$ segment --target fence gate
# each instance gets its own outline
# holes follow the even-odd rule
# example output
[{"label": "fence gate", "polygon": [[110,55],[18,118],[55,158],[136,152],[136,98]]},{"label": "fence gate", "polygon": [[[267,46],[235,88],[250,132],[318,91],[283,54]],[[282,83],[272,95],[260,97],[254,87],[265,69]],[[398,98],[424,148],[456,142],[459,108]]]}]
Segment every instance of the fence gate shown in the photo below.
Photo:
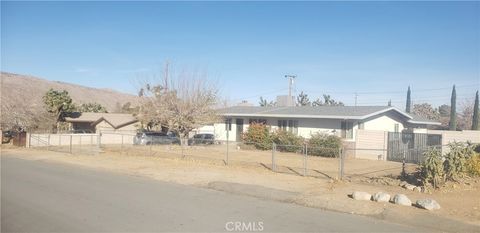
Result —
[{"label": "fence gate", "polygon": [[404,158],[407,163],[419,163],[423,161],[423,154],[429,147],[436,146],[441,146],[441,142],[442,140],[441,135],[433,134],[418,133],[402,132],[389,132],[388,135],[387,156],[387,160],[392,161],[402,162]]}]

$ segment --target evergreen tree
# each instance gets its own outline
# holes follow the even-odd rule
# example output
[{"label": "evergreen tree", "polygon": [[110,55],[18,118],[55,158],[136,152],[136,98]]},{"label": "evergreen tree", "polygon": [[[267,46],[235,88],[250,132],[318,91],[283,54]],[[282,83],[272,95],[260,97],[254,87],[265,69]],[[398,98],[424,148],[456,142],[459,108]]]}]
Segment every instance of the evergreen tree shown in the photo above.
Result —
[{"label": "evergreen tree", "polygon": [[51,89],[43,96],[43,100],[45,104],[46,110],[53,115],[56,123],[55,128],[59,128],[59,122],[63,122],[65,117],[72,113],[75,109],[75,106],[68,92],[64,90],[60,91]]},{"label": "evergreen tree", "polygon": [[297,106],[310,106],[311,104],[311,103],[307,94],[306,94],[302,91],[297,98]]},{"label": "evergreen tree", "polygon": [[411,92],[410,87],[409,85],[407,93],[406,108],[406,112],[409,113],[411,112]]},{"label": "evergreen tree", "polygon": [[479,92],[477,91],[476,93],[473,116],[472,121],[472,130],[480,130],[479,126],[480,122],[479,115]]},{"label": "evergreen tree", "polygon": [[105,107],[100,104],[96,103],[84,103],[83,105],[82,103],[78,109],[79,112],[88,112],[103,113],[107,113],[107,111]]},{"label": "evergreen tree", "polygon": [[455,85],[454,85],[452,90],[451,99],[450,120],[449,125],[449,129],[452,130],[456,130],[457,126],[456,117],[456,92]]}]

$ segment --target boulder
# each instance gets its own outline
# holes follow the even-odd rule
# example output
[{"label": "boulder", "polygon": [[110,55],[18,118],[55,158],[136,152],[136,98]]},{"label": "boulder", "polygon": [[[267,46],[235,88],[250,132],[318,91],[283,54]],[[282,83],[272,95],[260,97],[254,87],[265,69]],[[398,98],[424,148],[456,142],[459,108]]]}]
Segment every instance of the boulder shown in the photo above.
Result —
[{"label": "boulder", "polygon": [[421,208],[429,210],[436,210],[441,208],[440,206],[435,200],[426,198],[427,199],[421,199],[416,201],[416,205]]},{"label": "boulder", "polygon": [[389,202],[390,198],[390,195],[386,193],[382,192],[378,192],[376,193],[372,196],[372,200],[378,202]]},{"label": "boulder", "polygon": [[399,186],[403,187],[408,184],[406,181],[401,181],[403,182],[400,182]]},{"label": "boulder", "polygon": [[354,191],[351,196],[354,200],[370,200],[371,198],[371,194],[367,193],[368,192]]},{"label": "boulder", "polygon": [[396,194],[390,201],[393,203],[400,205],[409,206],[413,205],[412,204],[411,200],[405,195],[403,194]]}]

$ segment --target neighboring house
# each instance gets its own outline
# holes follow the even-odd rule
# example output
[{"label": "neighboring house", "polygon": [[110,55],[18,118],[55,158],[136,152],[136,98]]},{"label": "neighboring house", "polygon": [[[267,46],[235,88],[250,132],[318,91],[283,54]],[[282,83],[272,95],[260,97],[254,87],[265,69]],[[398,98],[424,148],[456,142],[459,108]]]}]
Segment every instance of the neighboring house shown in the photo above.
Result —
[{"label": "neighboring house", "polygon": [[219,110],[220,115],[224,116],[225,122],[215,124],[215,137],[219,140],[227,140],[227,131],[229,141],[241,141],[241,136],[248,128],[251,122],[258,122],[266,124],[272,131],[279,129],[287,130],[305,138],[310,138],[311,134],[322,133],[336,135],[343,138],[347,141],[354,141],[357,129],[388,131],[391,132],[400,132],[407,128],[415,131],[426,129],[428,125],[440,125],[440,123],[406,113],[394,107],[382,106],[319,106],[313,107],[309,106],[295,107],[264,107],[242,106],[236,106]]},{"label": "neighboring house", "polygon": [[135,123],[139,121],[131,114],[107,113],[94,113],[86,112],[84,113],[76,113],[71,117],[66,117],[66,122],[70,123],[70,129],[78,132],[85,131],[96,133],[107,132],[124,133],[135,134],[137,130]]}]

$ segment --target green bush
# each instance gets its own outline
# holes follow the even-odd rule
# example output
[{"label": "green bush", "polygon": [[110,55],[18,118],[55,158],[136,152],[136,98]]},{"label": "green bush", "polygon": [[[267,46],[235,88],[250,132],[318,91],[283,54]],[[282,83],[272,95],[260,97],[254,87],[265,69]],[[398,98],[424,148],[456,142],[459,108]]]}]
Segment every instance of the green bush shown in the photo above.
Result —
[{"label": "green bush", "polygon": [[425,158],[420,167],[421,175],[420,177],[424,185],[432,184],[434,188],[439,187],[444,180],[444,168],[441,150],[434,148],[429,148],[428,151],[424,152],[424,158]]},{"label": "green bush", "polygon": [[445,156],[445,159],[444,164],[443,162],[446,178],[446,179],[451,180],[456,180],[462,177],[466,174],[467,170],[467,161],[472,157],[474,153],[473,146],[458,142],[448,143],[449,151]]},{"label": "green bush", "polygon": [[476,176],[480,176],[480,153],[474,153],[467,161],[467,171],[469,175]]},{"label": "green bush", "polygon": [[308,154],[325,157],[334,157],[338,156],[340,148],[342,147],[342,143],[341,138],[338,137],[333,135],[329,135],[317,133],[317,134],[312,135],[311,137],[308,141]]},{"label": "green bush", "polygon": [[244,134],[243,136],[243,140],[245,144],[254,145],[256,149],[264,150],[268,150],[272,149],[272,136],[269,131],[269,130],[266,125],[259,123],[252,123]]},{"label": "green bush", "polygon": [[299,152],[303,151],[304,144],[304,140],[303,137],[299,136],[296,135],[291,132],[283,130],[278,130],[272,134],[272,138],[274,143],[278,145],[276,147],[278,151],[291,152]]}]

